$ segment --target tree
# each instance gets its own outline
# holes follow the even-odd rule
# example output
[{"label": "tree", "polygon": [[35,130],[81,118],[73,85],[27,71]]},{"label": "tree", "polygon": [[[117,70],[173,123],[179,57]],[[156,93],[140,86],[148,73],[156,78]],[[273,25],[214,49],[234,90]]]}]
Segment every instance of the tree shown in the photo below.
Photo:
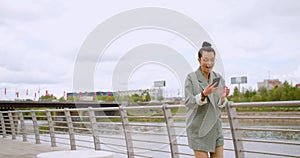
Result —
[{"label": "tree", "polygon": [[60,103],[61,102],[65,102],[66,101],[64,97],[63,96],[59,98]]},{"label": "tree", "polygon": [[135,93],[135,95],[134,93],[131,97],[131,100],[134,102],[136,102],[140,100],[140,96],[139,95]]},{"label": "tree", "polygon": [[233,97],[233,101],[235,102],[239,102],[239,91],[237,87],[234,88]]},{"label": "tree", "polygon": [[142,101],[146,101],[145,102],[151,101],[151,97],[148,91],[144,91],[141,95],[142,99]]},{"label": "tree", "polygon": [[261,100],[263,101],[267,101],[268,99],[268,93],[266,88],[265,87],[261,87],[263,88],[258,89],[258,92],[261,96]]},{"label": "tree", "polygon": [[256,94],[252,96],[250,101],[252,102],[256,102],[261,101],[262,98],[261,97],[259,94]]},{"label": "tree", "polygon": [[164,100],[164,97],[163,96],[159,96],[158,99],[158,101],[160,101]]},{"label": "tree", "polygon": [[148,91],[146,94],[146,100],[147,102],[151,101],[151,97]]},{"label": "tree", "polygon": [[49,100],[47,101],[55,100],[58,98],[52,95],[42,95],[40,98],[40,100]]},{"label": "tree", "polygon": [[76,99],[72,96],[68,96],[67,100],[69,101],[73,101],[72,102]]},{"label": "tree", "polygon": [[115,97],[113,96],[109,96],[108,98],[107,96],[107,101],[110,102],[115,101]]},{"label": "tree", "polygon": [[250,97],[251,99],[251,94],[249,90],[246,90],[245,94],[244,95],[244,96],[248,101]]},{"label": "tree", "polygon": [[229,99],[235,102],[239,102],[256,101],[279,101],[296,100],[300,100],[300,88],[293,87],[292,85],[293,84],[286,81],[280,86],[276,86],[268,91],[265,87],[258,89],[258,91],[253,90],[247,90],[243,93],[239,93],[238,89],[236,86],[234,89],[233,95],[229,96]]},{"label": "tree", "polygon": [[300,100],[300,88],[295,88],[294,91],[293,100]]},{"label": "tree", "polygon": [[100,101],[102,101],[106,102],[108,100],[106,95],[101,95],[103,96],[97,96],[97,100]]},{"label": "tree", "polygon": [[293,89],[291,85],[290,87],[290,85],[286,80],[283,84],[282,89],[282,94],[280,98],[281,101],[285,101],[290,100],[292,99],[292,95],[289,93],[293,92]]}]

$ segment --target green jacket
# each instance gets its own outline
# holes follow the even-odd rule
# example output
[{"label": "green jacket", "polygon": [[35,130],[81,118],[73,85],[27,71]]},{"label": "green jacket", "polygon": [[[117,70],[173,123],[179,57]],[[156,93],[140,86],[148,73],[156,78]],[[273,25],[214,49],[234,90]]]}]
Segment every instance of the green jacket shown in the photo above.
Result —
[{"label": "green jacket", "polygon": [[[186,118],[186,126],[187,130],[191,130],[197,128],[199,128],[198,136],[194,135],[195,136],[187,136],[190,137],[204,137],[213,127],[221,115],[221,108],[227,105],[227,98],[221,106],[221,98],[222,88],[225,84],[225,82],[221,75],[216,73],[212,71],[210,74],[209,82],[208,84],[206,80],[199,68],[194,72],[187,75],[185,82],[185,104],[187,109]],[[201,97],[201,93],[211,82],[212,84],[213,79],[218,77],[222,77],[219,84],[219,89],[215,92],[211,94],[200,104],[196,102],[197,95]],[[202,106],[209,106],[203,109],[206,109],[200,112],[200,119],[194,119],[197,113],[198,108]],[[198,121],[196,123],[192,121]]]}]

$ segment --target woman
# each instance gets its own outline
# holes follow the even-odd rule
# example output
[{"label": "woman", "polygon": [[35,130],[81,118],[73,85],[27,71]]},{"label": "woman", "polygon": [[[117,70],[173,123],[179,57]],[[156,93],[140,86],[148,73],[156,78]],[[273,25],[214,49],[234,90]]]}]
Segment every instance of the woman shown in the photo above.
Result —
[{"label": "woman", "polygon": [[[188,139],[189,147],[193,149],[196,158],[208,158],[209,153],[211,158],[223,158],[223,146],[224,142],[221,123],[221,108],[227,105],[227,99],[225,98],[229,95],[229,90],[227,86],[225,86],[225,82],[221,75],[215,73],[212,69],[215,63],[215,58],[216,54],[210,43],[204,41],[202,47],[198,53],[198,60],[201,66],[196,71],[189,74],[188,75],[185,81],[185,104],[187,108],[186,128]],[[214,79],[219,77],[221,78],[220,83],[212,83]]]}]

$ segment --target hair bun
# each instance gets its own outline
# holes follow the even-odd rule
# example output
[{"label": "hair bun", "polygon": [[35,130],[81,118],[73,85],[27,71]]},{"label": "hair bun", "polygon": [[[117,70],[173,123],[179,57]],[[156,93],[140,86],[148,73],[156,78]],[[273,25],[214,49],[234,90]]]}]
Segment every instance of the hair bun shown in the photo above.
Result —
[{"label": "hair bun", "polygon": [[211,44],[205,41],[202,43],[202,47],[211,47]]}]

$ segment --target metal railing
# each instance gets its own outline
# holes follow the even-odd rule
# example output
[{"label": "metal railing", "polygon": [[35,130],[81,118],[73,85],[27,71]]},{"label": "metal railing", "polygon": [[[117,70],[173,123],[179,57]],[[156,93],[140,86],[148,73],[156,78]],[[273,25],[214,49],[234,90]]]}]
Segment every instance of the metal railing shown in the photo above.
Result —
[{"label": "metal railing", "polygon": [[[115,153],[120,157],[126,157],[130,158],[137,157],[170,157],[174,158],[185,157],[193,157],[193,151],[188,147],[185,129],[185,105],[158,105],[156,106],[126,106],[106,108],[88,108],[66,109],[31,110],[11,111],[4,111],[0,112],[0,134],[4,138],[21,139],[24,141],[32,141],[38,144],[45,142],[50,143],[52,147],[59,146],[69,146],[71,150],[75,150],[79,148],[85,148],[108,151]],[[268,116],[262,115],[256,115],[260,113],[246,114],[242,112],[237,112],[237,108],[254,107],[300,107],[300,101],[288,101],[286,102],[264,102],[236,103],[230,102],[222,116],[225,144],[225,154],[238,158],[251,157],[254,155],[285,157],[299,157],[300,145],[300,128],[296,127],[300,125],[300,120],[299,113],[295,112],[294,117],[284,113],[278,114],[269,113]],[[265,119],[268,122],[276,121],[287,122],[296,126],[266,126],[256,126],[263,123]],[[269,133],[276,133],[280,138],[280,134],[286,134],[289,139],[283,138],[282,140],[271,134],[270,138],[265,135]],[[287,146],[290,150],[280,152],[281,146]],[[251,135],[260,133],[260,136],[251,137]]]},{"label": "metal railing", "polygon": [[[287,145],[289,148],[293,147],[292,150],[289,150],[290,152],[295,151],[300,151],[300,117],[299,112],[291,113],[292,112],[281,113],[277,113],[269,112],[269,114],[262,112],[263,116],[257,115],[249,116],[243,116],[239,115],[236,111],[237,108],[248,108],[281,107],[285,110],[289,107],[298,107],[297,110],[300,111],[300,101],[275,101],[271,102],[258,102],[240,103],[236,103],[230,102],[227,110],[232,136],[235,152],[236,157],[241,158],[247,157],[244,154],[258,154],[267,156],[288,157],[300,158],[300,152],[288,153],[285,151],[280,152],[283,145]],[[284,133],[288,137],[294,137],[294,139],[292,138],[288,141],[284,139],[282,140],[274,140],[271,135],[266,135],[264,139],[246,138],[243,135],[247,132],[277,132],[282,138]],[[252,124],[256,124],[260,122],[254,120],[261,120],[259,121],[269,120],[268,124],[274,120],[275,124],[280,124],[279,127],[266,126],[256,127],[247,127],[247,122],[246,125],[241,125],[240,121],[241,122],[245,120],[251,120]],[[264,145],[264,147],[256,150],[248,149],[243,145],[250,142]],[[275,148],[270,151],[265,151],[271,144],[282,145],[279,147]],[[261,112],[256,112],[258,114]]]}]

